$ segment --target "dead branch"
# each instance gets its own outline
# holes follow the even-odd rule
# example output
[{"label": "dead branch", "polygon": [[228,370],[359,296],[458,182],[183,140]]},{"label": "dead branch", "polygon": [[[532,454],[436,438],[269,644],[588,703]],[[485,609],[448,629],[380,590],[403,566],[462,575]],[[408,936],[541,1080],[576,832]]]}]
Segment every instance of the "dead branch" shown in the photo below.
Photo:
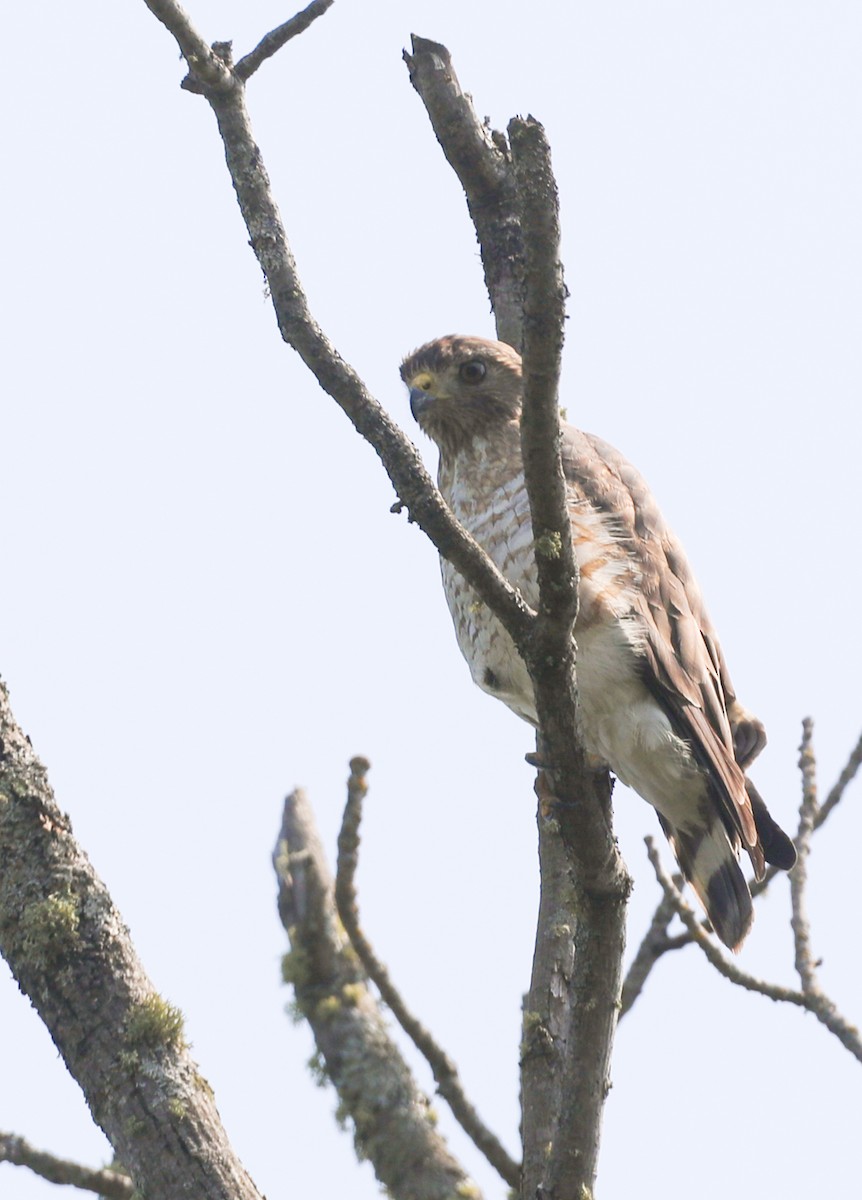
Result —
[{"label": "dead branch", "polygon": [[516,187],[506,136],[479,121],[470,96],[462,91],[447,47],[414,34],[411,38],[412,54],[404,53],[411,81],[426,109],[434,132],[448,161],[464,190],[471,219],[477,232],[486,284],[495,318],[498,337],[518,350],[522,349],[524,288],[523,277],[523,238],[515,203]]},{"label": "dead branch", "polygon": [[[847,789],[862,764],[862,736],[860,736],[839,776],[822,805],[814,807],[811,831],[808,838],[820,829],[843,798]],[[687,931],[664,941],[660,938],[652,939],[649,953],[645,952],[638,965],[639,973],[647,966],[646,974],[641,976],[636,993],[628,992],[631,997],[630,1003],[624,1005],[621,1015],[628,1011],[642,989],[649,972],[665,953],[694,943],[696,939]],[[770,865],[762,881],[749,880],[749,889],[753,899],[763,894],[777,875],[785,876],[785,872]],[[650,929],[666,907],[667,897],[663,895],[651,922]],[[802,855],[798,832],[794,842],[800,859]],[[709,927],[707,922],[701,922],[702,931],[708,935]],[[630,974],[635,968],[635,962],[640,956],[640,950],[630,968]],[[628,977],[622,992],[627,995]],[[649,931],[644,940],[645,944],[650,937]]]},{"label": "dead branch", "polygon": [[348,782],[348,796],[338,840],[338,857],[335,887],[336,905],[347,935],[363,966],[395,1018],[431,1067],[438,1092],[448,1103],[456,1119],[477,1147],[510,1187],[517,1190],[520,1183],[521,1169],[481,1119],[466,1095],[455,1064],[416,1017],[411,1013],[393,982],[386,967],[376,955],[360,924],[355,884],[363,801],[367,791],[366,775],[371,765],[364,758],[353,758],[350,763],[351,773]]},{"label": "dead branch", "polygon": [[195,1194],[218,1200],[258,1200],[259,1194],[227,1140],[208,1084],[201,1077],[184,1044],[181,1013],[159,996],[135,953],[126,928],[106,889],[72,835],[68,818],[58,810],[46,773],[13,716],[5,686],[0,684],[0,943],[0,949],[18,983],[45,1023],[69,1070],[83,1090],[94,1119],[103,1130],[140,1191],[169,1200]]},{"label": "dead branch", "polygon": [[[654,965],[668,951],[690,944],[690,938],[671,938],[668,933],[669,926],[676,914],[675,906],[667,895],[663,895],[654,913],[647,931],[630,965],[622,986],[620,1009],[620,1020],[625,1016],[639,996]],[[682,886],[682,876],[677,875],[672,878],[678,888]]]},{"label": "dead branch", "polygon": [[806,910],[807,862],[818,807],[817,796],[816,764],[812,742],[813,734],[813,721],[807,717],[803,722],[803,731],[799,762],[802,779],[802,797],[800,806],[798,830],[795,842],[797,850],[797,862],[790,874],[790,886],[795,965],[803,993],[813,995],[819,991],[814,960],[811,950],[810,929]]},{"label": "dead branch", "polygon": [[663,868],[652,838],[646,839],[649,857],[660,885],[665,895],[670,899],[693,941],[698,945],[708,960],[725,979],[746,990],[757,993],[777,1002],[789,1003],[810,1011],[841,1043],[858,1060],[862,1063],[862,1039],[858,1030],[841,1015],[832,1001],[817,987],[805,992],[769,983],[742,970],[725,956],[714,939],[707,933],[699,919]]},{"label": "dead branch", "polygon": [[342,1107],[353,1122],[358,1151],[372,1162],[378,1179],[397,1200],[448,1200],[457,1195],[478,1196],[478,1190],[451,1154],[434,1125],[429,1101],[416,1084],[397,1047],[390,1038],[365,972],[341,927],[335,905],[333,883],[316,830],[310,805],[302,792],[296,789],[285,800],[283,822],[273,859],[279,885],[278,910],[292,947],[285,963],[285,977],[294,987],[297,1005],[311,1027],[328,1076],[336,1087]]},{"label": "dead branch", "polygon": [[276,28],[265,35],[254,49],[238,61],[235,68],[236,76],[244,82],[269,58],[275,54],[289,41],[303,32],[319,17],[323,15],[332,5],[335,0],[313,0],[308,6]]}]

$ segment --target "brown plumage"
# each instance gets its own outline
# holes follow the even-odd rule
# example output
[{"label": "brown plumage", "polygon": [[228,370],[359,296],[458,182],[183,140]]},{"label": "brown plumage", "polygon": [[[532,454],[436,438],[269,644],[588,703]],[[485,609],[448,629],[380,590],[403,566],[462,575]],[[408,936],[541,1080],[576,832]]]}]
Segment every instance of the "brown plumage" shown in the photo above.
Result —
[{"label": "brown plumage", "polygon": [[[719,644],[680,545],[666,525],[645,481],[615,449],[593,436],[564,425],[562,451],[574,545],[580,569],[580,610],[575,630],[582,732],[587,749],[655,807],[678,861],[725,945],[738,949],[754,916],[749,891],[737,859],[740,847],[748,852],[756,878],[762,878],[765,860],[789,870],[796,858],[792,843],[773,820],[743,772],[765,744],[763,726],[737,702]],[[538,599],[529,510],[520,451],[521,360],[511,346],[478,338],[449,335],[419,348],[401,367],[418,423],[440,448],[439,487],[452,510],[533,608]],[[535,725],[536,717],[531,682],[507,632],[452,567],[442,560],[444,587],[461,649],[476,683]]]}]

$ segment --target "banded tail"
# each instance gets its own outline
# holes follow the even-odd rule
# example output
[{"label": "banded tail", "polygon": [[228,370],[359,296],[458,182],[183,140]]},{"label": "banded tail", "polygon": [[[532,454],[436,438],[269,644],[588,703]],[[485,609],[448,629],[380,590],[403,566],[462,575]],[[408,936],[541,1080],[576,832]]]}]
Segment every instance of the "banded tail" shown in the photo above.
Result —
[{"label": "banded tail", "polygon": [[[749,887],[738,860],[739,844],[734,845],[719,814],[713,811],[706,818],[706,823],[690,829],[677,828],[659,814],[659,819],[684,876],[698,897],[717,936],[732,951],[738,950],[750,929],[754,915]],[[771,818],[762,799],[751,781],[746,778],[746,787],[752,806],[762,859],[786,871],[792,869],[796,860],[796,851],[792,841]],[[763,877],[763,869],[754,871],[758,879]],[[751,855],[755,865],[759,856]]]}]

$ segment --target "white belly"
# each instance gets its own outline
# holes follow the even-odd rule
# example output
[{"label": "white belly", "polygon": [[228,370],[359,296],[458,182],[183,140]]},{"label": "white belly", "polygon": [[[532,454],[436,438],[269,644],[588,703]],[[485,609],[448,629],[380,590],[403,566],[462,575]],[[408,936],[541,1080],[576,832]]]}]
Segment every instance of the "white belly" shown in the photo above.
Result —
[{"label": "white belly", "polygon": [[[577,646],[577,679],[583,742],[589,754],[609,766],[620,780],[638,792],[674,824],[681,823],[705,785],[687,746],[672,730],[669,720],[643,682],[639,667],[637,619],[625,595],[633,580],[622,557],[598,560],[597,540],[588,539],[589,522],[602,519],[591,510],[576,514],[575,544],[581,575],[579,619],[575,631]],[[533,725],[537,723],[533,690],[526,668],[507,632],[455,570],[441,560],[444,585],[459,644],[475,683]],[[530,606],[536,609],[538,597],[528,505],[522,476],[505,488],[496,490],[484,510],[457,504],[457,495],[448,497],[456,514]]]}]

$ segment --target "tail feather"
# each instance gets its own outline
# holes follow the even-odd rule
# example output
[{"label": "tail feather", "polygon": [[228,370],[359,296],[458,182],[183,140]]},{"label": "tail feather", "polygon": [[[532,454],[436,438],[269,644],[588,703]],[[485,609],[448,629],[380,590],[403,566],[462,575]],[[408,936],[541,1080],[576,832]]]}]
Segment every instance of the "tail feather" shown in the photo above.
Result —
[{"label": "tail feather", "polygon": [[759,792],[750,779],[746,777],[746,788],[751,804],[758,837],[762,845],[765,861],[784,870],[791,870],[796,863],[797,855],[793,842],[778,825],[771,816]]},{"label": "tail feather", "polygon": [[753,919],[753,906],[747,883],[724,825],[717,814],[713,814],[702,827],[685,829],[673,827],[663,816],[659,818],[684,876],[698,897],[719,939],[732,950],[737,950],[750,929]]}]

